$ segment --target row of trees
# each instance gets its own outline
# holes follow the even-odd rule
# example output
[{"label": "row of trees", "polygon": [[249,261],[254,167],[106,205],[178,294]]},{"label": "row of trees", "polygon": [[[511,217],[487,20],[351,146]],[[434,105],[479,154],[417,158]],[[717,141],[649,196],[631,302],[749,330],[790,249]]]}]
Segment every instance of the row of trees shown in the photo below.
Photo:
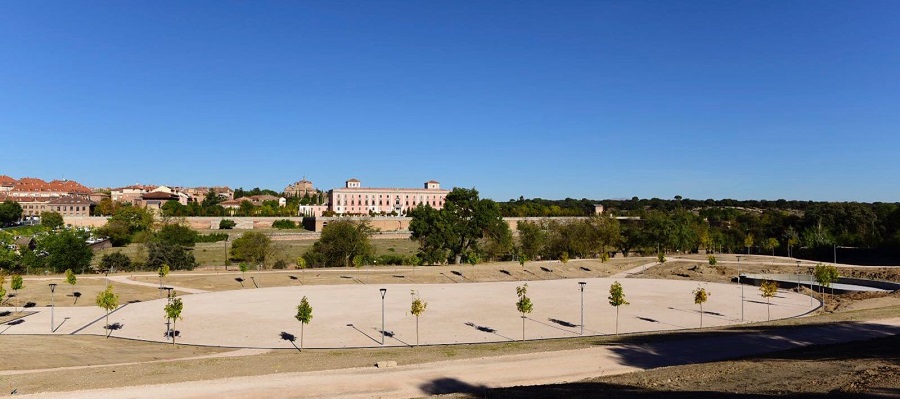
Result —
[{"label": "row of trees", "polygon": [[[654,219],[658,222],[668,219],[676,223],[668,229],[683,229],[666,233],[677,235],[675,239],[658,239],[675,247],[688,247],[698,241],[705,241],[709,245],[735,250],[743,246],[746,236],[752,236],[751,251],[766,251],[779,250],[784,254],[796,247],[818,248],[836,245],[845,246],[900,249],[900,203],[880,203],[745,200],[692,200],[678,196],[673,200],[652,199],[608,200],[597,201],[568,199],[562,200],[525,199],[513,200],[499,204],[502,216],[588,216],[594,214],[594,203],[603,205],[607,213],[616,216],[634,216],[645,220]],[[658,230],[667,226],[654,226]],[[687,229],[696,230],[692,234]]]}]

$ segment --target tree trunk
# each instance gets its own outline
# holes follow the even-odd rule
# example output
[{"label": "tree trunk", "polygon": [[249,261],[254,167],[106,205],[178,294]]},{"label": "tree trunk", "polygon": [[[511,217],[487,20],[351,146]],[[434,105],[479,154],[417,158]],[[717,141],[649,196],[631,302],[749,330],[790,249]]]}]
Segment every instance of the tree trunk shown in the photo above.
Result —
[{"label": "tree trunk", "polygon": [[524,342],[525,338],[525,316],[523,312],[522,319],[522,339]]},{"label": "tree trunk", "polygon": [[618,329],[619,311],[619,306],[616,306],[616,321],[615,332],[617,336],[618,334]]},{"label": "tree trunk", "polygon": [[172,333],[172,338],[173,348],[176,344],[176,319],[173,318],[172,321],[172,330],[171,335]]},{"label": "tree trunk", "polygon": [[702,328],[703,314],[702,304],[700,304],[700,328]]},{"label": "tree trunk", "polygon": [[416,319],[416,346],[419,346],[419,317],[417,314]]},{"label": "tree trunk", "polygon": [[304,323],[301,322],[301,333],[300,348],[300,352],[302,352],[303,346],[304,328]]},{"label": "tree trunk", "polygon": [[769,321],[771,320],[770,311],[770,299],[771,298],[767,297],[767,320]]},{"label": "tree trunk", "polygon": [[107,333],[106,338],[108,339],[109,335],[110,337],[111,329],[108,320],[109,310],[107,310],[106,313],[106,325]]}]

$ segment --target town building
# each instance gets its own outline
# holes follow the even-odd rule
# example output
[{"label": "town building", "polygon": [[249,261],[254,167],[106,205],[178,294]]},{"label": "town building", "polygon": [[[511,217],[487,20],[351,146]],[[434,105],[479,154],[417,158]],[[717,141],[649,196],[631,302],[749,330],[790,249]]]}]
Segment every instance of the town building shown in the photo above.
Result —
[{"label": "town building", "polygon": [[89,199],[92,192],[89,188],[77,182],[70,180],[54,180],[49,182],[36,178],[28,178],[14,179],[8,176],[0,176],[0,202],[9,200],[19,203],[23,210],[23,217],[27,218],[34,217],[40,217],[41,213],[48,211],[58,212],[64,215],[81,216],[89,216],[91,208],[95,204]]},{"label": "town building", "polygon": [[213,187],[199,187],[187,188],[183,190],[188,195],[196,199],[196,201],[201,202],[205,199],[207,194],[211,190],[222,200],[231,200],[234,196],[234,190],[233,190],[226,186],[215,186]]},{"label": "town building", "polygon": [[240,209],[241,204],[246,201],[247,202],[254,206],[262,206],[264,202],[271,201],[277,201],[279,207],[283,207],[287,205],[287,200],[282,197],[277,197],[269,195],[256,195],[252,196],[242,197],[222,202],[219,205],[225,208],[225,209],[233,214],[235,210]]},{"label": "town building", "polygon": [[358,179],[350,179],[345,182],[345,187],[333,189],[328,192],[329,211],[339,215],[346,214],[387,214],[404,215],[410,210],[421,204],[430,206],[436,209],[442,209],[449,190],[441,189],[439,182],[432,180],[425,183],[423,188],[375,188],[363,187]]},{"label": "town building", "polygon": [[301,180],[296,182],[289,185],[284,189],[283,193],[285,197],[303,197],[309,194],[315,194],[316,192],[312,182],[308,180],[305,177]]}]

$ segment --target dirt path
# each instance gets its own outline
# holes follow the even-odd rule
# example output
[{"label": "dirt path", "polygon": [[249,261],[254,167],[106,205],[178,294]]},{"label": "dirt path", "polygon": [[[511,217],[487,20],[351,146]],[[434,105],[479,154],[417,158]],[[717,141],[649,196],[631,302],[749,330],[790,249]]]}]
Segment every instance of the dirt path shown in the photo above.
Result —
[{"label": "dirt path", "polygon": [[218,358],[230,357],[249,356],[265,353],[269,351],[264,349],[247,349],[245,348],[227,352],[205,355],[170,359],[166,359],[140,362],[134,362],[80,366],[62,367],[43,369],[19,370],[6,370],[0,371],[0,376],[37,373],[46,372],[52,372],[64,370],[70,370],[93,369],[114,366],[122,366],[142,364],[175,362],[179,361]]},{"label": "dirt path", "polygon": [[[136,285],[141,286],[158,288],[159,284],[150,283],[133,280],[128,276],[110,276],[109,280],[120,283],[125,284]],[[198,289],[182,287],[172,287],[176,292],[183,293],[188,293],[192,294],[209,292],[207,291]],[[163,285],[170,287],[172,286],[168,284]]]},{"label": "dirt path", "polygon": [[732,331],[674,338],[649,344],[608,346],[586,349],[439,362],[379,369],[373,367],[302,373],[291,373],[211,380],[202,383],[192,382],[73,392],[24,395],[29,398],[108,398],[197,398],[206,397],[229,398],[307,398],[330,397],[357,398],[405,398],[453,392],[480,392],[489,387],[544,384],[569,381],[665,366],[711,361],[772,352],[811,345],[841,343],[900,334],[900,317],[869,322],[820,325],[797,328],[774,328],[764,331],[737,333]]}]

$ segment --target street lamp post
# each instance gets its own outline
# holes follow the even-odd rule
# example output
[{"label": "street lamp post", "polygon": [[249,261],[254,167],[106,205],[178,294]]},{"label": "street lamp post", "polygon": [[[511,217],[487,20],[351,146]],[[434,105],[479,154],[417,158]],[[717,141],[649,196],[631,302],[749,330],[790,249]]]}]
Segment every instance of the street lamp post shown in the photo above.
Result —
[{"label": "street lamp post", "polygon": [[580,322],[581,329],[581,333],[579,334],[583,335],[584,329],[584,290],[586,283],[587,282],[579,282],[581,294],[581,324]]},{"label": "street lamp post", "polygon": [[739,268],[738,280],[741,290],[741,321],[744,321],[744,293],[742,281],[742,275],[740,263],[741,259],[741,256],[737,256],[738,262],[738,270]]},{"label": "street lamp post", "polygon": [[385,315],[384,300],[386,292],[386,288],[381,288],[380,290],[382,301],[382,330],[381,328],[382,336],[381,345],[384,345],[385,337]]},{"label": "street lamp post", "polygon": [[50,328],[51,334],[54,330],[54,323],[55,325],[54,318],[55,308],[54,299],[54,295],[55,289],[57,285],[56,283],[51,283],[47,285],[49,285],[51,292],[51,323]]}]

